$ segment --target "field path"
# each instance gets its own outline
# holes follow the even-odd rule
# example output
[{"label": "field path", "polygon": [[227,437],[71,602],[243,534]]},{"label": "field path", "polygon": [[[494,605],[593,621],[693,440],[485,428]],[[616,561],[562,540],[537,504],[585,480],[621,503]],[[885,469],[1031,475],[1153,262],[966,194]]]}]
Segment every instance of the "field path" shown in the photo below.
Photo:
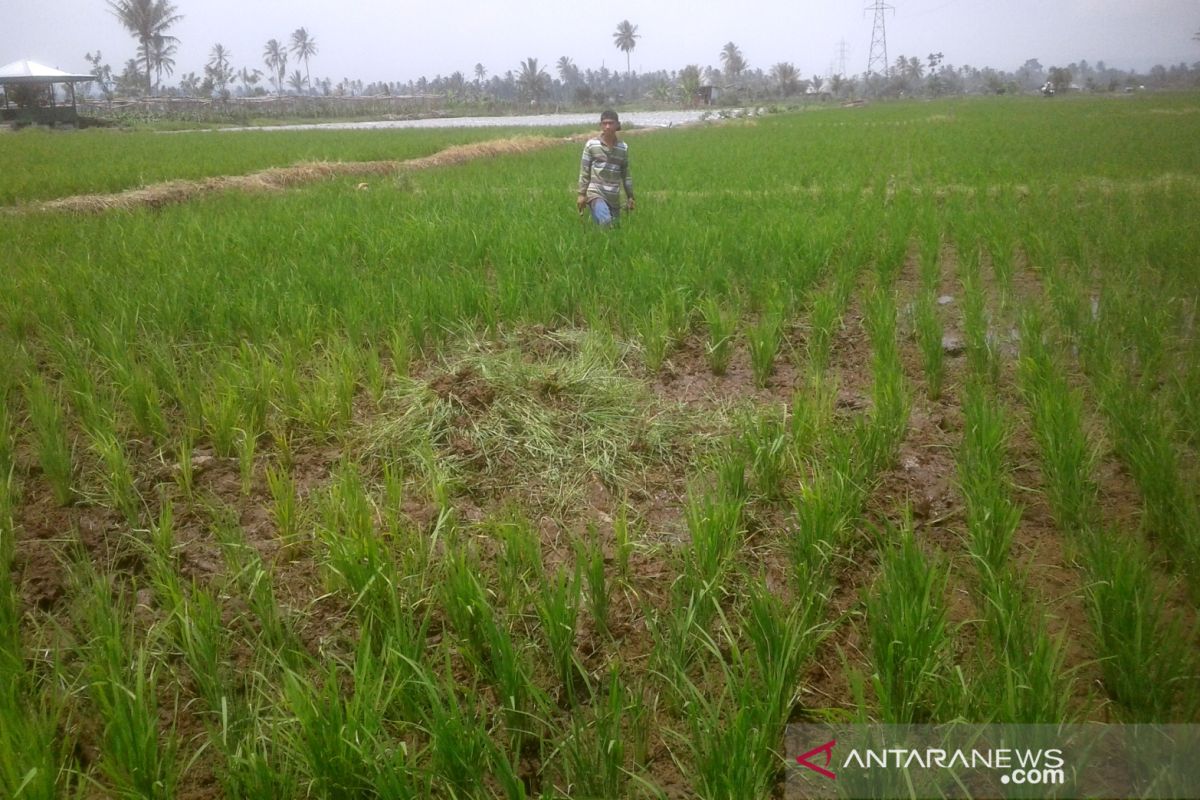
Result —
[{"label": "field path", "polygon": [[[86,194],[3,208],[7,213],[25,213],[35,211],[62,211],[74,213],[102,213],[112,210],[145,207],[155,208],[187,201],[216,192],[237,191],[276,191],[302,184],[339,177],[361,175],[383,175],[456,165],[480,158],[527,153],[575,141],[583,142],[591,133],[567,137],[523,136],[452,146],[429,156],[401,161],[323,162],[306,162],[284,167],[275,167],[243,175],[209,177],[195,180],[174,180],[114,193]],[[659,130],[647,128],[639,131]]]}]

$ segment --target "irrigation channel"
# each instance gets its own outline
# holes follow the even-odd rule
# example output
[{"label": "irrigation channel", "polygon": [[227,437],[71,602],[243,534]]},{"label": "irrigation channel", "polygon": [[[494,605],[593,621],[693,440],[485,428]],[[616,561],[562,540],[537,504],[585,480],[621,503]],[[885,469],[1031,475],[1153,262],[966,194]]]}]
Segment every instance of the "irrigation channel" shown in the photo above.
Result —
[{"label": "irrigation channel", "polygon": [[[352,129],[517,127],[549,127],[594,124],[597,119],[597,114],[567,113],[514,116],[464,117],[450,117],[407,120],[390,120],[228,128],[222,128],[220,132],[245,131],[347,130]],[[713,116],[714,111],[697,109],[644,112],[622,112],[622,123],[637,127],[670,127],[699,121],[707,116]],[[748,114],[750,110],[741,109],[725,113],[740,116]]]}]

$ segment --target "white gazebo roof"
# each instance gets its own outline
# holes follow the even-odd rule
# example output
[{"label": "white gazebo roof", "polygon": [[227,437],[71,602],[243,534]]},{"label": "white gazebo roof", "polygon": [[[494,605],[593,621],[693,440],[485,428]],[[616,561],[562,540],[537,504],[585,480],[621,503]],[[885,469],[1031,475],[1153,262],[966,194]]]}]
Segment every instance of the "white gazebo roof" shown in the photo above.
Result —
[{"label": "white gazebo roof", "polygon": [[18,60],[0,68],[0,83],[69,83],[95,80],[92,75],[74,74],[55,69],[30,60]]}]

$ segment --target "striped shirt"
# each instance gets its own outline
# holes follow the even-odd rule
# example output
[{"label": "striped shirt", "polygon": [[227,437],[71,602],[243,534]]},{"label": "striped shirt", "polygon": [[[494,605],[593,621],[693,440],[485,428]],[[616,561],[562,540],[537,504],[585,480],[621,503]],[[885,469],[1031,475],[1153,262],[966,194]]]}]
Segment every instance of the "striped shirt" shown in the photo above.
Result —
[{"label": "striped shirt", "polygon": [[624,187],[627,198],[633,199],[633,181],[629,166],[628,148],[625,142],[619,140],[612,146],[606,146],[600,137],[589,139],[583,150],[578,193],[586,196],[589,202],[596,198],[603,198],[611,209],[619,208],[620,188]]}]

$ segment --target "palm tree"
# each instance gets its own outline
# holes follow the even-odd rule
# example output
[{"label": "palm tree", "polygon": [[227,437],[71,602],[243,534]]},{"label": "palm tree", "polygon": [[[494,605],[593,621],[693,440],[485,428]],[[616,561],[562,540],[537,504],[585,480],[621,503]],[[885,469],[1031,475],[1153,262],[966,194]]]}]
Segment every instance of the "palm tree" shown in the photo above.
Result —
[{"label": "palm tree", "polygon": [[309,74],[309,58],[319,52],[315,40],[308,33],[304,27],[300,27],[292,33],[290,50],[299,59],[303,59],[305,66],[305,81],[311,85]]},{"label": "palm tree", "polygon": [[109,7],[121,23],[139,41],[139,53],[144,60],[146,89],[148,95],[152,92],[151,78],[152,60],[155,50],[154,40],[158,37],[163,43],[160,48],[178,41],[176,37],[166,35],[168,29],[184,17],[177,13],[177,7],[165,0],[108,0]]},{"label": "palm tree", "polygon": [[782,97],[787,97],[795,93],[798,83],[798,79],[799,73],[793,64],[789,62],[781,62],[774,65],[771,69],[771,76],[779,85],[780,93]]},{"label": "palm tree", "polygon": [[266,44],[263,55],[265,64],[272,73],[277,89],[277,93],[281,95],[286,71],[287,59],[287,52],[276,39],[271,39]]},{"label": "palm tree", "polygon": [[294,90],[298,94],[302,94],[305,87],[306,81],[305,76],[302,76],[297,67],[288,78],[288,86]]},{"label": "palm tree", "polygon": [[740,50],[734,42],[731,41],[725,44],[720,54],[720,58],[724,65],[725,71],[732,79],[736,79],[739,74],[747,68],[747,63]]},{"label": "palm tree", "polygon": [[578,77],[578,69],[569,56],[561,56],[556,63],[556,69],[560,78],[564,84],[570,84]]},{"label": "palm tree", "polygon": [[252,70],[244,66],[238,75],[243,85],[243,93],[248,95],[252,93],[253,89],[258,83],[262,76],[262,72],[256,68]]},{"label": "palm tree", "polygon": [[521,73],[517,79],[517,83],[522,95],[536,103],[539,99],[546,94],[549,75],[540,67],[536,58],[531,57],[521,62]]},{"label": "palm tree", "polygon": [[563,90],[563,99],[564,103],[570,95],[570,90],[579,81],[579,69],[568,56],[562,56],[557,60],[556,69],[561,79]]},{"label": "palm tree", "polygon": [[476,83],[480,86],[487,75],[487,71],[482,63],[477,63],[474,67],[474,72]]},{"label": "palm tree", "polygon": [[166,72],[167,76],[172,76],[175,63],[173,56],[177,52],[176,37],[155,36],[152,41],[152,60],[155,70],[155,92],[158,92],[162,73]]},{"label": "palm tree", "polygon": [[233,75],[231,64],[231,54],[222,44],[216,43],[210,52],[210,58],[205,67],[205,72],[212,80],[214,87],[220,96],[226,97],[226,88]]},{"label": "palm tree", "polygon": [[637,44],[636,40],[641,38],[637,31],[637,26],[631,24],[627,19],[618,24],[616,32],[613,35],[615,46],[626,54],[627,60],[627,77],[630,73],[630,54]]}]

